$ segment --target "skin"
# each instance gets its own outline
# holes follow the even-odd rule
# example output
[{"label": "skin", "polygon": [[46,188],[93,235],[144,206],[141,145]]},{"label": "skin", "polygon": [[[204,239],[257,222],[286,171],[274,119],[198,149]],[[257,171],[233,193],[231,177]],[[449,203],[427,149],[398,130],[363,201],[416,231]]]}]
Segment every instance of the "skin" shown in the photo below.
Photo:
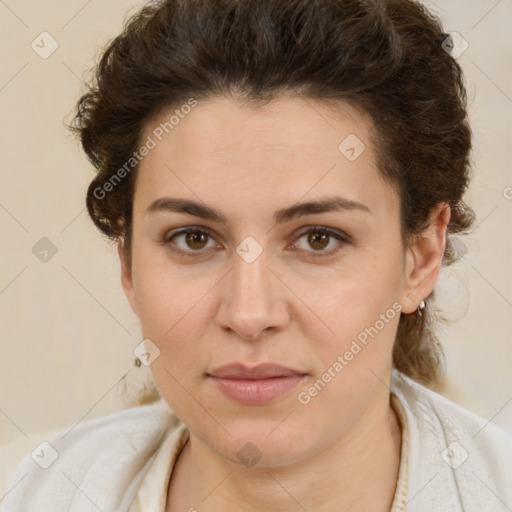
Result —
[{"label": "skin", "polygon": [[[343,101],[336,108],[318,100],[284,96],[265,107],[251,108],[232,97],[217,97],[202,101],[140,162],[133,201],[132,267],[128,269],[123,258],[123,241],[119,243],[123,288],[147,338],[161,351],[150,367],[161,396],[190,429],[190,438],[178,459],[169,486],[166,512],[194,509],[202,511],[390,511],[399,470],[401,430],[389,400],[393,344],[399,320],[398,313],[308,404],[299,403],[298,394],[310,388],[349,347],[357,335],[398,302],[405,313],[412,313],[434,287],[441,266],[450,209],[442,203],[432,211],[430,226],[406,247],[402,247],[398,197],[393,185],[383,180],[377,167],[370,117]],[[242,405],[223,394],[205,374],[217,367],[235,361],[251,366],[261,362],[275,362],[308,374],[295,389],[264,405]],[[276,225],[272,218],[276,209],[336,195],[364,204],[370,212],[355,209],[311,214]],[[162,197],[186,198],[212,207],[225,214],[227,225],[187,214],[164,211],[145,213],[150,204]],[[307,229],[318,226],[347,234],[351,239],[344,243],[331,236],[322,246],[308,242]],[[337,148],[349,134],[356,134],[367,148],[355,161],[349,161]],[[163,245],[165,235],[187,226],[207,229],[210,236],[195,243],[182,234]],[[257,260],[247,263],[235,250],[250,235],[263,249]],[[249,442],[256,446],[261,458],[252,468],[242,464],[236,453]],[[174,112],[173,107],[148,122],[141,141]],[[322,251],[331,255],[312,258]]]}]

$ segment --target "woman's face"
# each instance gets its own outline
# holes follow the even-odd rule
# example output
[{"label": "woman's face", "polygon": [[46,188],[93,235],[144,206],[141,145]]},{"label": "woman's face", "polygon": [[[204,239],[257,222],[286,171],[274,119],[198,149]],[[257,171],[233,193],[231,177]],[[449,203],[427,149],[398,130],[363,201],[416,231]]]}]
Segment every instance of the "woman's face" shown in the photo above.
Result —
[{"label": "woman's face", "polygon": [[[392,186],[382,179],[377,169],[369,117],[341,101],[337,112],[319,100],[284,98],[264,108],[250,109],[233,99],[217,98],[180,110],[181,115],[166,125],[176,109],[169,109],[148,123],[141,141],[151,147],[139,165],[133,207],[132,269],[123,269],[123,287],[142,327],[152,362],[150,367],[160,393],[172,409],[205,446],[232,461],[275,466],[305,460],[340,439],[356,437],[370,421],[371,414],[388,402],[392,349],[401,309],[413,312],[422,296],[410,295],[408,257],[401,244],[399,200]],[[258,369],[249,376],[251,368],[268,363],[290,369]],[[233,364],[241,366],[223,372],[221,367]],[[330,208],[313,206],[330,200]]]}]

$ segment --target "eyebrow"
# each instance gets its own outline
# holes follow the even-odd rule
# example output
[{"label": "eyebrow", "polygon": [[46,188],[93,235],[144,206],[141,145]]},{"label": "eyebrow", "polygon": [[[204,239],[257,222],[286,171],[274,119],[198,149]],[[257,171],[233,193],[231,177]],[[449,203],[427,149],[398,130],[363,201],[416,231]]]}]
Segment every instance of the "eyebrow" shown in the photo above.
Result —
[{"label": "eyebrow", "polygon": [[[330,197],[324,199],[300,203],[279,210],[274,213],[273,219],[276,224],[281,224],[307,215],[338,211],[358,211],[366,213],[371,213],[370,209],[362,203],[344,198],[340,197]],[[215,221],[227,226],[228,221],[225,215],[211,207],[191,200],[178,198],[165,197],[155,200],[146,210],[145,215],[161,212],[170,212],[187,214],[204,219]]]}]

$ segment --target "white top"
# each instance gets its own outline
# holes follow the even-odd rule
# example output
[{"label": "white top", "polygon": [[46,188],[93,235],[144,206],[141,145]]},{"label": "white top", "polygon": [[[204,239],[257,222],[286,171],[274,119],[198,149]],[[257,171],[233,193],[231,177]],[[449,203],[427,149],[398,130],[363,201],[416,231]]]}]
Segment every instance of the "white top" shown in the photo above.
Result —
[{"label": "white top", "polygon": [[[189,430],[170,409],[163,398],[152,404],[128,409],[87,421],[69,430],[58,432],[21,461],[13,476],[7,493],[0,506],[0,512],[164,512],[168,484],[175,461],[189,437]],[[391,512],[503,512],[512,510],[512,437],[491,423],[393,370],[391,389],[391,403],[398,415],[402,430],[402,442],[399,475]]]}]

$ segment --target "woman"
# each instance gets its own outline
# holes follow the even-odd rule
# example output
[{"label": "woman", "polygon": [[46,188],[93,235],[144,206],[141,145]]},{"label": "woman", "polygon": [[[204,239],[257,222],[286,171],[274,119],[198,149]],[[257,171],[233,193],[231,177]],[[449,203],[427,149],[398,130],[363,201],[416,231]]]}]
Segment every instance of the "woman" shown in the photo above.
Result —
[{"label": "woman", "polygon": [[448,50],[453,47],[439,23],[423,6],[411,0],[237,1],[171,0],[145,6],[105,50],[91,88],[79,101],[74,127],[97,173],[87,192],[87,209],[98,228],[118,244],[123,290],[140,321],[144,341],[134,350],[138,363],[150,366],[161,400],[86,422],[47,441],[58,457],[44,469],[27,455],[12,480],[29,473],[5,498],[1,511],[281,511],[500,511],[512,508],[512,439],[499,428],[433,392],[441,368],[440,350],[433,331],[431,299],[441,266],[456,260],[450,237],[471,227],[474,212],[462,200],[468,183],[471,134],[467,121],[465,90],[460,68]]}]

